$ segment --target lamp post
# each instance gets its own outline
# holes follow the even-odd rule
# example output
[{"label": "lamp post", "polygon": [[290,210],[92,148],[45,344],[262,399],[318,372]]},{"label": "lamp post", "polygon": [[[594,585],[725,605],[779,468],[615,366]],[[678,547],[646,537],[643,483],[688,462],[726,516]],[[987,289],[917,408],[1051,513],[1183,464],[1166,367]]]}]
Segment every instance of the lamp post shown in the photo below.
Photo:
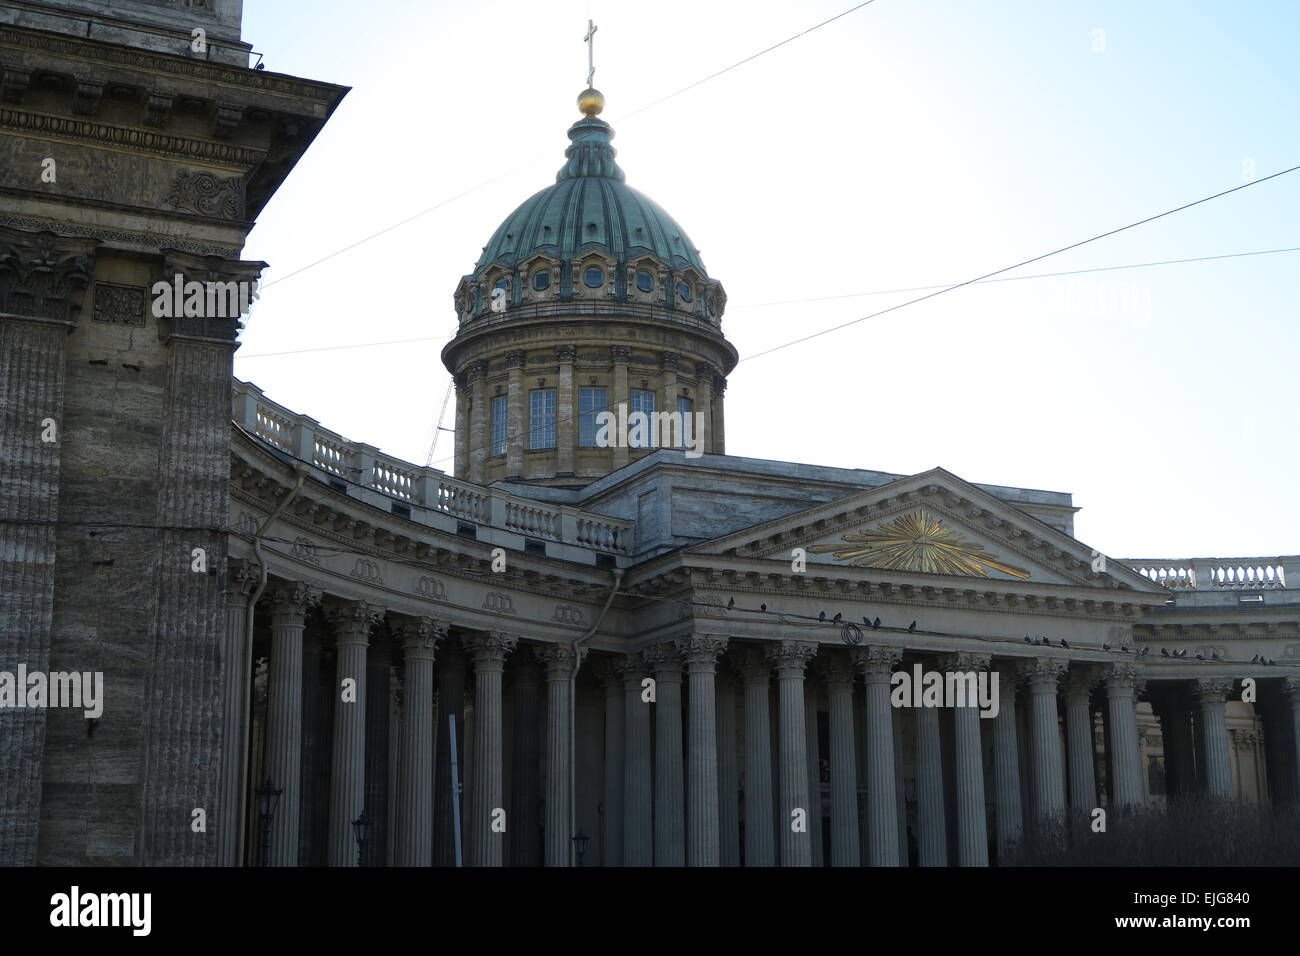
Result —
[{"label": "lamp post", "polygon": [[359,868],[364,865],[364,849],[367,842],[371,825],[364,808],[359,817],[352,821],[357,844],[357,864]]},{"label": "lamp post", "polygon": [[275,814],[281,796],[284,788],[274,788],[272,779],[268,775],[262,786],[255,791],[258,798],[260,815],[262,823],[261,840],[261,867],[270,867],[270,845],[272,820]]},{"label": "lamp post", "polygon": [[576,866],[583,866],[583,858],[590,842],[590,838],[580,829],[572,839],[575,845],[576,859]]}]

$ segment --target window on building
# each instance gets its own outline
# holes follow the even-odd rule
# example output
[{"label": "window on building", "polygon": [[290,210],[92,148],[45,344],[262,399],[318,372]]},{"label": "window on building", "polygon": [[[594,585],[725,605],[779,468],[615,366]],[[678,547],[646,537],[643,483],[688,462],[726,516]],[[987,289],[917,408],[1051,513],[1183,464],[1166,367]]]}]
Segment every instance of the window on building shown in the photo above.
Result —
[{"label": "window on building", "polygon": [[676,410],[679,414],[680,426],[680,434],[675,447],[682,448],[694,444],[697,439],[695,434],[696,424],[693,414],[693,400],[686,397],[678,397]]},{"label": "window on building", "polygon": [[604,271],[599,268],[587,268],[584,272],[584,282],[587,287],[595,289],[599,288],[603,285],[605,280]]},{"label": "window on building", "polygon": [[[630,411],[634,413],[639,412],[652,416],[655,411],[655,391],[634,389],[631,393]],[[644,441],[635,441],[636,433],[630,425],[628,442],[629,447],[652,447],[651,436],[649,430],[649,422],[647,422]]]},{"label": "window on building", "polygon": [[585,447],[595,447],[597,434],[599,430],[597,416],[599,412],[607,410],[608,402],[608,389],[603,387],[584,387],[579,389],[579,445]]},{"label": "window on building", "polygon": [[650,272],[643,270],[639,270],[636,275],[635,280],[636,287],[641,291],[645,293],[651,292],[654,287],[654,278]]},{"label": "window on building", "polygon": [[693,292],[689,283],[682,281],[678,283],[677,290],[679,297],[685,302],[690,303],[693,298]]},{"label": "window on building", "polygon": [[530,440],[529,445],[530,449],[552,448],[556,447],[556,389],[535,389],[530,391]]},{"label": "window on building", "polygon": [[551,274],[549,270],[543,269],[532,274],[532,285],[535,291],[543,291],[547,289],[551,283]]},{"label": "window on building", "polygon": [[491,398],[491,455],[500,455],[506,453],[508,409],[508,396],[502,395]]}]

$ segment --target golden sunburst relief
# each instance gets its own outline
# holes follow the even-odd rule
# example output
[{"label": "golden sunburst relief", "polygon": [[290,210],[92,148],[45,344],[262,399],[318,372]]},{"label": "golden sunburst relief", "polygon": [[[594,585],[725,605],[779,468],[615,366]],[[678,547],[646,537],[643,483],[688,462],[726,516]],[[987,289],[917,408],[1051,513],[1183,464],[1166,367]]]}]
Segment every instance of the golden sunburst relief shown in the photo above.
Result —
[{"label": "golden sunburst relief", "polygon": [[848,548],[838,544],[812,546],[809,550],[814,553],[832,553],[836,560],[851,560],[855,566],[934,573],[987,577],[989,568],[1020,579],[1029,579],[1030,571],[1002,562],[997,555],[986,552],[980,544],[963,539],[959,534],[925,511],[920,510],[891,520],[875,531],[863,529],[857,534],[844,534],[843,541],[860,546]]}]

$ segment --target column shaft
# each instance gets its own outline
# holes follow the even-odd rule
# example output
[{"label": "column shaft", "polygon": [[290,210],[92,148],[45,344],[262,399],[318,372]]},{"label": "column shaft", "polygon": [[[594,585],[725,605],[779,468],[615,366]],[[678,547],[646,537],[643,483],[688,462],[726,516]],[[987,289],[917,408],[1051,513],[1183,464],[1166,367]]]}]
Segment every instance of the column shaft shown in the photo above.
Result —
[{"label": "column shaft", "polygon": [[[1067,686],[1066,699],[1067,749],[1070,811],[1073,818],[1079,820],[1087,819],[1092,809],[1098,806],[1094,758],[1093,724],[1090,697],[1092,682],[1088,673],[1072,674]],[[1078,665],[1071,665],[1071,671],[1078,669]]]},{"label": "column shaft", "polygon": [[740,865],[740,822],[735,685],[730,673],[724,672],[717,676],[717,714],[719,785],[719,816],[722,866],[735,867]]},{"label": "column shaft", "polygon": [[726,646],[726,640],[706,635],[693,635],[676,643],[687,668],[689,720],[688,724],[687,823],[687,863],[691,866],[719,866],[721,862],[721,842],[719,828],[719,797],[715,681],[716,659]]},{"label": "column shaft", "polygon": [[433,707],[434,689],[433,668],[436,642],[446,633],[445,627],[426,618],[398,627],[404,650],[403,713],[399,779],[398,814],[394,862],[399,866],[428,866],[432,864],[433,786]]},{"label": "column shaft", "polygon": [[770,667],[758,649],[750,649],[738,658],[737,668],[743,683],[744,735],[744,862],[747,867],[768,867],[776,865],[773,814],[773,792],[769,695]]},{"label": "column shaft", "polygon": [[656,684],[654,781],[654,866],[685,866],[685,835],[682,733],[681,662],[676,649],[664,643],[646,651],[647,662],[653,667]]},{"label": "column shaft", "polygon": [[778,815],[782,866],[811,866],[813,860],[809,819],[811,808],[808,787],[805,720],[804,679],[805,667],[816,653],[817,645],[810,642],[782,641],[779,646],[768,649],[769,659],[773,662],[778,676],[779,700],[778,704],[780,804]]},{"label": "column shaft", "polygon": [[474,662],[474,702],[473,757],[470,772],[473,776],[472,800],[474,804],[466,840],[469,864],[475,866],[499,866],[503,864],[505,826],[509,824],[504,815],[502,714],[502,680],[505,658],[517,645],[518,637],[498,632],[489,632],[465,642]]},{"label": "column shaft", "polygon": [[[353,821],[359,819],[365,807],[366,656],[371,626],[383,616],[383,610],[359,602],[330,609],[329,621],[336,635],[336,673],[331,772],[328,862],[332,867],[353,867],[358,865],[358,849]],[[351,681],[350,691],[344,684]]]},{"label": "column shaft", "polygon": [[643,688],[642,683],[646,670],[639,655],[627,655],[619,662],[623,678],[624,724],[626,739],[624,762],[624,810],[623,861],[625,866],[652,866],[654,861],[653,842],[651,739],[650,704],[642,700]]},{"label": "column shaft", "polygon": [[1199,714],[1205,769],[1205,784],[1207,793],[1213,797],[1229,800],[1232,796],[1232,784],[1230,748],[1225,713],[1225,697],[1232,687],[1231,680],[1213,679],[1196,681],[1193,691],[1199,703]]},{"label": "column shaft", "polygon": [[269,862],[274,866],[298,866],[302,729],[302,664],[304,617],[307,608],[319,600],[319,592],[302,584],[278,584],[272,594],[271,660],[267,704],[266,754],[264,761],[271,788],[282,790],[275,814],[271,821]]},{"label": "column shaft", "polygon": [[868,647],[854,651],[854,659],[864,678],[865,688],[867,751],[867,826],[868,866],[899,866],[897,819],[896,782],[894,759],[893,710],[890,699],[891,668],[901,660],[901,649],[884,647]]},{"label": "column shaft", "polygon": [[[1110,744],[1113,749],[1111,765],[1114,778],[1111,784],[1112,805],[1119,808],[1142,807],[1145,803],[1141,776],[1143,767],[1141,759],[1135,708],[1136,668],[1131,665],[1112,665],[1105,679],[1108,716],[1111,725]],[[1087,728],[1091,731],[1091,715],[1089,711]]]},{"label": "column shaft", "polygon": [[996,837],[1000,861],[1011,845],[1021,839],[1023,827],[1017,722],[1016,674],[1008,669],[1000,672],[999,691],[999,714],[993,720],[993,750],[996,798]]},{"label": "column shaft", "polygon": [[914,709],[917,758],[917,800],[919,864],[924,867],[942,867],[947,865],[947,841],[941,740],[938,709],[930,707],[921,707]]},{"label": "column shaft", "polygon": [[826,678],[829,711],[831,806],[831,865],[837,867],[855,867],[860,865],[857,796],[857,767],[853,720],[853,672],[847,660],[837,658],[827,667]]},{"label": "column shaft", "polygon": [[225,638],[223,648],[223,720],[218,863],[222,866],[240,866],[242,861],[249,725],[249,694],[251,658],[251,638],[248,632],[248,606],[251,594],[260,579],[260,569],[256,566],[232,561],[228,572]]},{"label": "column shaft", "polygon": [[1063,815],[1065,808],[1062,755],[1057,708],[1057,683],[1066,666],[1064,661],[1051,658],[1040,658],[1025,664],[1025,672],[1030,688],[1031,748],[1031,764],[1035,814],[1040,821],[1059,820]]},{"label": "column shaft", "polygon": [[547,709],[547,765],[544,833],[544,864],[549,867],[566,867],[572,865],[572,843],[571,734],[572,678],[578,658],[574,648],[567,644],[548,644],[534,649],[534,653],[545,666]]}]

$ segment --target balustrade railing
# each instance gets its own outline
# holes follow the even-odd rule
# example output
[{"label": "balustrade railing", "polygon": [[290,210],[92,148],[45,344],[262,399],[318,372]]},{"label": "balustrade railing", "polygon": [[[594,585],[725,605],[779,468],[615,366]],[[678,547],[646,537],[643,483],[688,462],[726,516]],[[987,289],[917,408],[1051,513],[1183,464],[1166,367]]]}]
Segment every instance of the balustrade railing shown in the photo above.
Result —
[{"label": "balustrade railing", "polygon": [[1252,557],[1248,558],[1202,558],[1179,560],[1141,559],[1126,559],[1124,563],[1154,582],[1172,590],[1280,590],[1288,588],[1287,575],[1291,574],[1294,581],[1300,583],[1300,557]]},{"label": "balustrade railing", "polygon": [[254,384],[234,380],[233,420],[248,432],[316,469],[323,480],[339,481],[388,496],[395,501],[448,515],[474,524],[495,526],[514,533],[604,552],[627,554],[632,523],[560,505],[552,505],[453,478],[438,469],[423,467],[388,456],[370,446],[348,440],[311,419],[271,402]]}]

